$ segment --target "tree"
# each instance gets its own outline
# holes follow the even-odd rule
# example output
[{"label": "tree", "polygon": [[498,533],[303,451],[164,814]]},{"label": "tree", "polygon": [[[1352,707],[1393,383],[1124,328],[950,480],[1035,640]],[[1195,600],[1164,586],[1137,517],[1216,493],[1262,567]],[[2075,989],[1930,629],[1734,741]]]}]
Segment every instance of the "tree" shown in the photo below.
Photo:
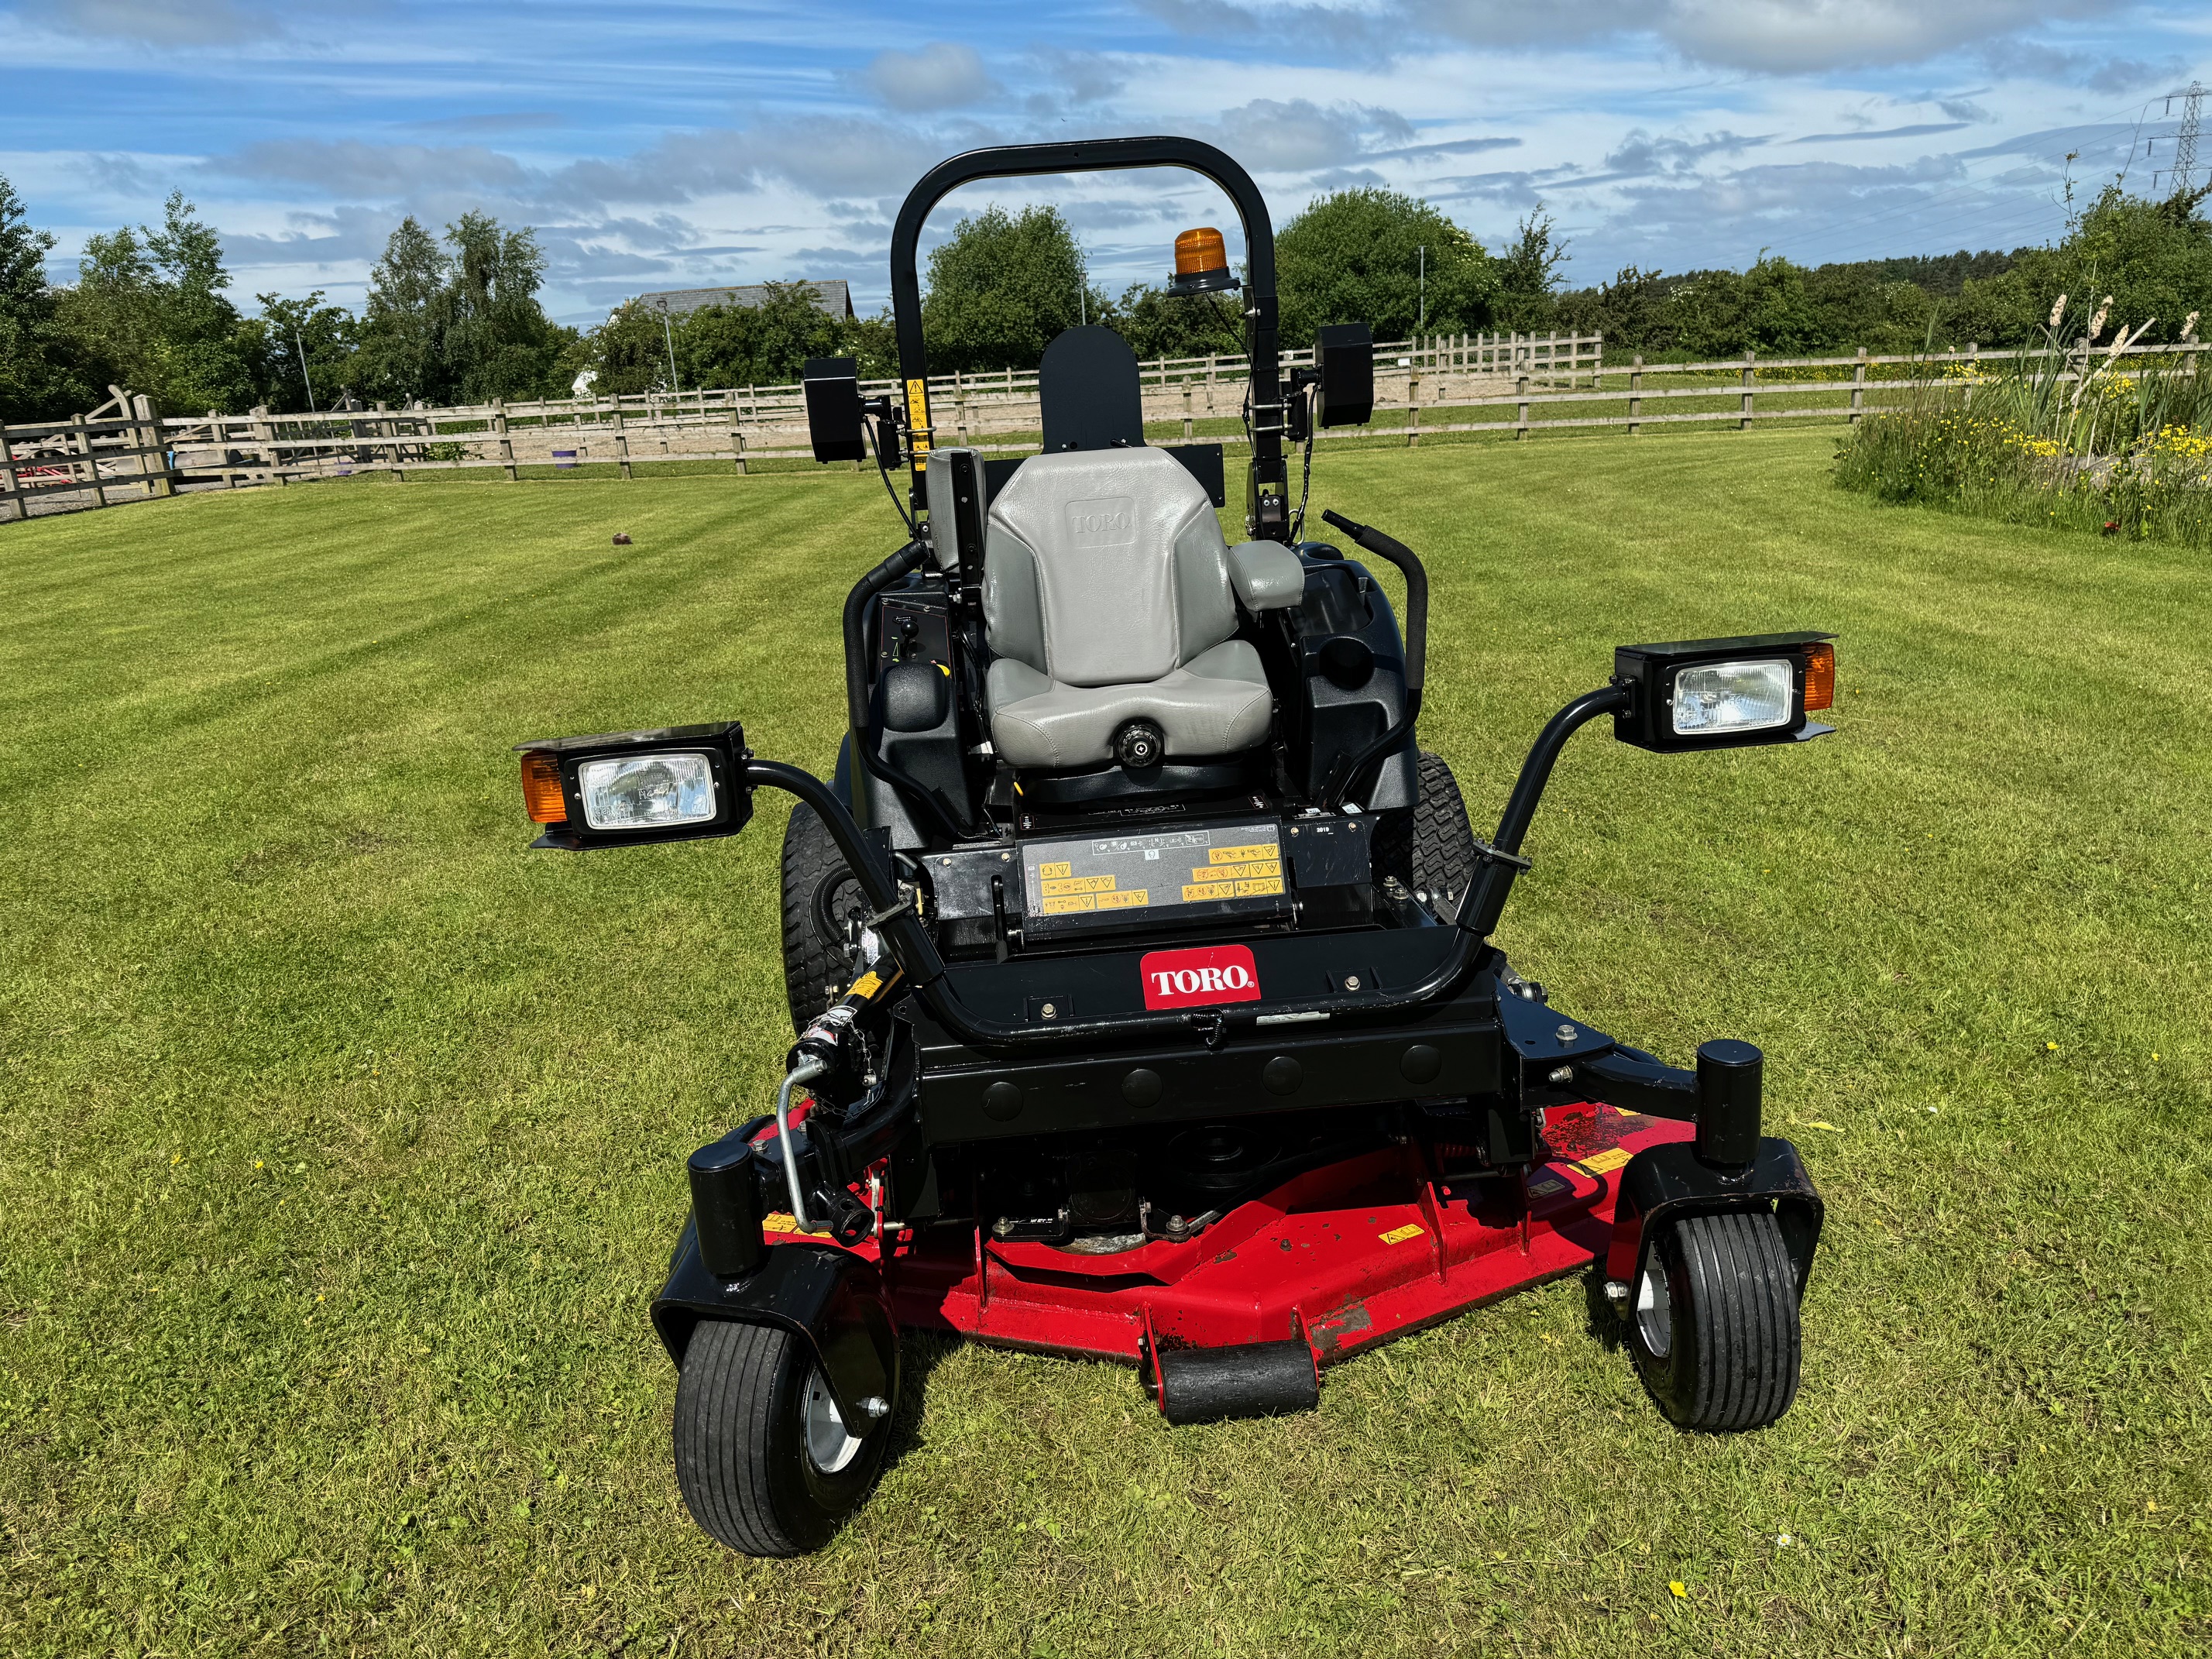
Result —
[{"label": "tree", "polygon": [[1090,289],[1085,258],[1065,220],[1054,206],[1025,207],[1017,217],[995,206],[957,223],[951,237],[930,254],[923,310],[924,335],[932,368],[943,373],[1035,368],[1052,339],[1085,319],[1103,321],[1108,306],[1103,295]]},{"label": "tree", "polygon": [[416,399],[441,400],[450,383],[444,360],[441,301],[447,279],[448,261],[438,241],[410,215],[392,233],[381,258],[373,269],[360,330],[357,375],[364,396],[404,405]]},{"label": "tree", "polygon": [[1139,360],[1243,353],[1243,325],[1234,295],[1176,295],[1162,288],[1139,283],[1127,288],[1110,314],[1103,319],[1125,335]]},{"label": "tree", "polygon": [[1509,330],[1532,331],[1557,326],[1559,319],[1555,295],[1558,285],[1557,269],[1567,258],[1566,244],[1555,240],[1555,223],[1539,202],[1522,221],[1515,236],[1498,261],[1498,294],[1496,317],[1500,325]]},{"label": "tree", "polygon": [[769,284],[759,306],[708,306],[674,317],[635,301],[625,301],[591,337],[589,365],[595,372],[594,390],[605,395],[629,395],[669,389],[672,347],[681,386],[687,389],[787,383],[799,379],[810,357],[850,356],[858,358],[864,379],[895,373],[895,355],[887,319],[855,320],[824,313],[814,289],[805,281]]},{"label": "tree", "polygon": [[0,422],[55,417],[91,406],[99,400],[88,397],[89,388],[74,371],[68,343],[58,327],[54,295],[46,276],[45,258],[56,242],[52,233],[30,228],[19,198],[4,175],[0,175]]},{"label": "tree", "polygon": [[546,262],[531,228],[504,231],[492,216],[469,211],[447,230],[453,253],[439,309],[445,365],[459,401],[470,403],[537,396],[546,391],[569,336],[548,319],[536,297]]},{"label": "tree", "polygon": [[[1424,202],[1383,188],[1362,188],[1340,191],[1318,199],[1284,227],[1275,240],[1283,340],[1285,347],[1304,347],[1322,325],[1365,321],[1382,340],[1407,337],[1419,325],[1430,331],[1463,331],[1492,325],[1502,289],[1495,263],[1468,232]],[[1425,287],[1426,321],[1421,322],[1421,295]]]},{"label": "tree", "polygon": [[58,322],[70,338],[77,368],[95,387],[112,383],[149,395],[168,410],[238,409],[250,403],[265,374],[267,348],[264,331],[242,319],[223,291],[229,284],[217,231],[196,217],[193,204],[179,191],[167,198],[162,229],[138,227],[88,237],[76,285],[58,299]]},{"label": "tree", "polygon": [[343,307],[325,303],[322,291],[317,290],[303,300],[284,300],[271,293],[257,295],[269,342],[269,379],[261,400],[270,408],[285,412],[330,408],[353,389],[358,361],[356,319]]}]

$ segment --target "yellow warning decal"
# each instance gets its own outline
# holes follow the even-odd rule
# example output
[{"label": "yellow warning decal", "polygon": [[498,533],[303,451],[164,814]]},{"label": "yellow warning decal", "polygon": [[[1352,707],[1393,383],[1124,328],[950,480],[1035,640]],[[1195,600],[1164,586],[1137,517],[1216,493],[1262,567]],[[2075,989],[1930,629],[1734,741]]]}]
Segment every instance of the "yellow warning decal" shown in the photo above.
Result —
[{"label": "yellow warning decal", "polygon": [[1231,899],[1236,896],[1236,882],[1224,881],[1183,885],[1182,890],[1183,902]]},{"label": "yellow warning decal", "polygon": [[1040,878],[1045,880],[1069,877],[1072,873],[1072,863],[1067,861],[1041,863],[1037,871]]},{"label": "yellow warning decal", "polygon": [[1271,859],[1236,865],[1232,868],[1217,866],[1200,866],[1193,869],[1192,880],[1200,882],[1225,879],[1233,877],[1238,879],[1281,878],[1282,872],[1279,860]]},{"label": "yellow warning decal", "polygon": [[847,995],[871,999],[881,987],[882,980],[875,971],[870,970],[854,983]]},{"label": "yellow warning decal", "polygon": [[1607,1173],[1622,1168],[1631,1161],[1633,1154],[1623,1148],[1618,1146],[1578,1161],[1581,1168],[1593,1174]]},{"label": "yellow warning decal", "polygon": [[1102,910],[1147,906],[1149,902],[1149,890],[1128,890],[1117,891],[1103,892],[1097,896],[1097,908]]},{"label": "yellow warning decal", "polygon": [[930,447],[927,429],[929,425],[927,381],[921,379],[909,379],[905,382],[907,403],[909,448],[916,455],[927,453]]},{"label": "yellow warning decal", "polygon": [[1275,842],[1231,848],[1218,848],[1209,850],[1209,862],[1213,865],[1248,862],[1256,860],[1278,860],[1280,856],[1279,846]]},{"label": "yellow warning decal", "polygon": [[1047,896],[1081,893],[1101,893],[1114,890],[1116,877],[1106,875],[1079,877],[1066,876],[1046,878],[1042,881],[1042,892]]},{"label": "yellow warning decal", "polygon": [[799,1231],[796,1218],[788,1212],[775,1212],[764,1217],[762,1224],[764,1231],[778,1234],[793,1234]]},{"label": "yellow warning decal", "polygon": [[1049,915],[1094,911],[1097,907],[1097,898],[1091,893],[1048,896],[1042,901],[1042,915]]},{"label": "yellow warning decal", "polygon": [[1423,1235],[1426,1229],[1418,1224],[1408,1224],[1378,1235],[1382,1243],[1393,1245]]},{"label": "yellow warning decal", "polygon": [[1284,890],[1282,881],[1279,878],[1269,879],[1239,879],[1234,884],[1237,896],[1241,896],[1280,895]]}]

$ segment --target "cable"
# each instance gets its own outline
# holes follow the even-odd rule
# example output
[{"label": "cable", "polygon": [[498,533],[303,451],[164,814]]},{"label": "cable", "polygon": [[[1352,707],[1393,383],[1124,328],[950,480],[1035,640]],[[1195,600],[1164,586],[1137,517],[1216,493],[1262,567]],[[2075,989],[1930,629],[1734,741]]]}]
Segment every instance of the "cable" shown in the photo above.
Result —
[{"label": "cable", "polygon": [[881,477],[896,510],[899,514],[911,538],[918,538],[919,532],[912,514],[900,498],[896,489],[890,480],[880,444],[877,439],[874,422],[864,417],[863,425]]},{"label": "cable", "polygon": [[1294,549],[1301,540],[1310,492],[1311,467],[1316,434],[1316,422],[1318,384],[1310,382],[1301,389],[1306,405],[1302,484],[1298,506],[1291,524],[1290,544]]}]

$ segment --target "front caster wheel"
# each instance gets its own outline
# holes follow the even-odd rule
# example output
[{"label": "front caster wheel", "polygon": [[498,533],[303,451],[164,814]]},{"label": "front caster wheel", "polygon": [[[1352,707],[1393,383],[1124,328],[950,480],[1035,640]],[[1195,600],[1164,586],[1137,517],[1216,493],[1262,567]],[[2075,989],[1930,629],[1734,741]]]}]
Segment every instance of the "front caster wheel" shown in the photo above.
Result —
[{"label": "front caster wheel", "polygon": [[1629,1346],[1649,1392],[1668,1419],[1683,1428],[1722,1431],[1758,1429],[1778,1420],[1793,1401],[1801,1373],[1801,1333],[1796,1278],[1775,1216],[1765,1211],[1736,1211],[1683,1218],[1648,1238],[1626,1311]]},{"label": "front caster wheel", "polygon": [[809,1346],[781,1328],[711,1319],[698,1325],[685,1351],[678,1388],[673,1437],[676,1474],[687,1508],[702,1529],[731,1548],[757,1557],[793,1557],[820,1548],[860,1504],[880,1469],[890,1437],[890,1410],[872,1425],[849,1426],[841,1415]]}]

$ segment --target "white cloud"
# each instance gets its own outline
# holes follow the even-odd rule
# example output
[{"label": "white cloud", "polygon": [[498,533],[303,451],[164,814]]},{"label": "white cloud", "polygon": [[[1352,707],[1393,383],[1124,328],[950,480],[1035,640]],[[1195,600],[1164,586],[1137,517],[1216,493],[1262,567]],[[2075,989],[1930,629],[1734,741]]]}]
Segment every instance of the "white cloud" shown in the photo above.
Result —
[{"label": "white cloud", "polygon": [[1422,35],[1441,36],[1492,51],[1595,44],[1626,37],[1650,36],[1693,62],[1767,73],[1797,74],[1918,62],[1962,48],[1995,46],[2060,21],[2108,16],[2132,9],[2132,0],[1387,0],[1382,4],[1344,9],[1302,3],[1239,5],[1194,0],[1139,0],[1147,10],[1182,33],[1219,38],[1243,33],[1279,33],[1345,51],[1403,59]]},{"label": "white cloud", "polygon": [[887,106],[902,112],[920,112],[961,107],[979,102],[998,90],[975,48],[963,45],[937,41],[912,52],[889,49],[876,55],[859,78]]},{"label": "white cloud", "polygon": [[386,197],[402,194],[431,183],[447,189],[471,186],[514,191],[528,185],[530,173],[510,156],[481,146],[433,146],[376,143],[352,139],[261,142],[206,164],[210,170],[237,177],[303,185],[327,195]]},{"label": "white cloud", "polygon": [[186,3],[173,3],[171,0],[53,0],[40,20],[67,32],[99,38],[126,40],[152,46],[177,46],[226,44],[247,40],[279,38],[286,32],[270,14],[241,7],[231,0],[191,0]]}]

